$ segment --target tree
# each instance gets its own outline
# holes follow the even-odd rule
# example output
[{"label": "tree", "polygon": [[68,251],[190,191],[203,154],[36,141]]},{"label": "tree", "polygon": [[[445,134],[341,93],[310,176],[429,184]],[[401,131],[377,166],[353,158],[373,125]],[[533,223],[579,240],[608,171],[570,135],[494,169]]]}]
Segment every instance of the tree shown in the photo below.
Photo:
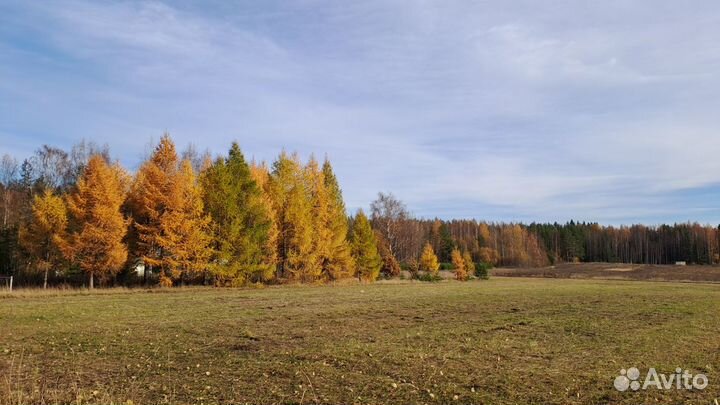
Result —
[{"label": "tree", "polygon": [[51,269],[60,265],[64,259],[62,248],[68,223],[66,206],[62,198],[53,194],[50,190],[46,190],[42,195],[35,196],[32,205],[32,215],[30,224],[20,228],[20,245],[28,254],[31,262],[37,270],[43,272],[43,288],[47,288],[48,280],[48,274]]},{"label": "tree", "polygon": [[354,264],[350,245],[347,239],[348,233],[348,217],[343,199],[342,192],[329,160],[326,159],[323,164],[322,171],[328,196],[328,210],[329,212],[325,226],[329,229],[330,235],[328,256],[324,262],[324,269],[331,278],[338,278],[348,275],[352,271]]},{"label": "tree", "polygon": [[497,265],[499,261],[499,256],[498,252],[494,249],[487,247],[481,247],[478,254],[479,256],[479,260],[480,262],[488,265],[493,266]]},{"label": "tree", "polygon": [[475,264],[472,259],[472,257],[468,251],[465,251],[462,257],[465,265],[466,275],[474,274],[476,268]]},{"label": "tree", "polygon": [[8,227],[13,196],[15,194],[12,187],[16,181],[19,168],[16,159],[8,154],[4,154],[0,163],[0,191],[2,191],[2,206],[3,210],[2,219],[2,225],[0,229],[4,229]]},{"label": "tree", "polygon": [[[273,220],[270,203],[255,179],[238,144],[233,143],[226,157],[217,159],[211,166],[206,169],[201,178],[206,211],[213,219],[212,225],[213,243],[215,254],[211,270],[219,284],[240,285],[253,281],[265,281],[271,279],[276,261],[275,245],[277,232]],[[257,178],[267,183],[267,170],[262,173],[257,172]]]},{"label": "tree", "polygon": [[391,254],[396,257],[398,253],[402,248],[402,242],[401,227],[403,222],[409,218],[409,214],[403,202],[399,200],[391,193],[385,194],[381,192],[376,200],[371,203],[371,217],[373,225],[381,234],[387,242]]},{"label": "tree", "polygon": [[331,245],[333,237],[332,231],[329,226],[331,213],[330,208],[329,194],[326,185],[324,175],[314,157],[311,157],[304,169],[305,186],[309,194],[309,200],[311,207],[311,219],[313,224],[312,241],[313,251],[316,256],[324,278],[329,279],[335,279],[339,278],[340,274],[333,271],[329,268],[331,253]]},{"label": "tree", "polygon": [[420,260],[419,267],[420,270],[425,271],[433,275],[437,275],[439,268],[439,264],[438,259],[430,243],[426,243],[423,249]]},{"label": "tree", "polygon": [[443,223],[439,229],[440,245],[439,251],[438,253],[440,261],[445,262],[452,260],[452,253],[457,247],[455,242],[452,236],[449,228],[447,224]]},{"label": "tree", "polygon": [[278,225],[278,249],[279,271],[282,276],[293,280],[307,282],[317,280],[323,271],[317,255],[313,248],[313,232],[312,207],[301,165],[296,155],[289,156],[283,151],[274,163],[268,186],[273,200],[273,206]]},{"label": "tree", "polygon": [[161,258],[160,266],[163,270],[161,277],[161,285],[170,286],[177,280],[184,281],[196,275],[207,267],[212,251],[209,247],[211,239],[209,232],[210,217],[204,213],[204,208],[200,188],[196,181],[191,162],[185,159],[181,165],[180,171],[176,173],[172,181],[171,192],[168,196],[168,208],[160,218],[161,235],[157,240],[158,245],[163,251],[168,253]]},{"label": "tree", "polygon": [[72,176],[70,159],[68,153],[58,148],[44,145],[37,150],[32,158],[34,171],[37,177],[36,180],[41,189],[49,188],[53,190],[64,190],[70,185]]},{"label": "tree", "polygon": [[278,223],[273,206],[273,200],[270,194],[269,187],[270,172],[264,162],[260,166],[253,163],[250,167],[252,176],[261,192],[262,205],[270,225],[268,229],[267,236],[263,246],[264,263],[268,264],[263,277],[264,282],[271,279],[275,276],[277,268],[278,258],[278,254],[277,250],[279,234]]},{"label": "tree", "polygon": [[452,250],[451,255],[451,260],[454,267],[455,276],[457,280],[461,281],[465,281],[468,277],[468,272],[466,264],[460,250],[456,248]]},{"label": "tree", "polygon": [[62,248],[67,259],[76,263],[89,275],[89,287],[94,289],[94,279],[96,275],[105,279],[117,273],[126,261],[128,252],[123,242],[129,221],[124,218],[120,210],[125,196],[125,183],[124,174],[119,166],[110,167],[100,155],[94,155],[89,161],[87,166],[72,192],[67,199],[67,205],[70,216],[70,230],[67,242]]},{"label": "tree", "polygon": [[161,139],[148,160],[142,164],[136,175],[128,197],[126,206],[132,217],[132,225],[130,231],[129,245],[134,256],[141,258],[145,265],[149,267],[151,273],[154,267],[159,267],[162,273],[169,271],[165,266],[172,252],[163,248],[164,240],[163,218],[166,213],[174,208],[172,204],[177,203],[177,199],[172,197],[176,188],[174,183],[179,169],[179,162],[174,143],[167,133]]},{"label": "tree", "polygon": [[366,216],[362,210],[359,209],[353,221],[351,241],[352,245],[352,250],[356,265],[356,272],[358,279],[368,281],[373,281],[377,279],[382,265],[382,259],[378,253],[377,244],[374,232]]},{"label": "tree", "polygon": [[381,269],[381,273],[386,277],[390,278],[393,277],[398,277],[401,273],[401,267],[399,263],[395,257],[391,252],[388,244],[381,235],[379,231],[375,230],[375,234],[377,242],[378,250],[383,262]]}]

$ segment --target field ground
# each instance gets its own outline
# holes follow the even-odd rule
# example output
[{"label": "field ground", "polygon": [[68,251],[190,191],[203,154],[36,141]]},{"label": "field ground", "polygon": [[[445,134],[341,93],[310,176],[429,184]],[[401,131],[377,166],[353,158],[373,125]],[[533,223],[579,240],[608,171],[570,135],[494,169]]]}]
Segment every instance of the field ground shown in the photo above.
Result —
[{"label": "field ground", "polygon": [[[384,282],[371,285],[274,287],[262,289],[196,289],[111,291],[98,294],[80,293],[39,294],[18,292],[0,299],[0,403],[120,403],[127,404],[184,403],[391,404],[430,403],[490,404],[683,403],[712,404],[720,395],[720,285],[702,284],[513,278],[497,278],[486,281],[425,283],[413,282]],[[709,386],[703,391],[686,390],[617,392],[612,385],[621,368],[634,367],[670,373],[678,366],[709,376]]]},{"label": "field ground", "polygon": [[536,268],[499,268],[490,270],[494,276],[517,277],[566,278],[595,279],[668,281],[687,282],[720,283],[720,266],[700,265],[679,266],[671,265],[646,265],[611,263],[563,263],[555,266]]}]

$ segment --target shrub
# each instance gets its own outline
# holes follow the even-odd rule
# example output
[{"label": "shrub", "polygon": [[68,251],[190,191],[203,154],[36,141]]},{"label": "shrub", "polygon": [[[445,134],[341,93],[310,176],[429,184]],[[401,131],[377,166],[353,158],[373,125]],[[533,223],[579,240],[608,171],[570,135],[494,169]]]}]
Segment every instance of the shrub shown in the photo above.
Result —
[{"label": "shrub", "polygon": [[439,269],[442,270],[454,270],[455,268],[455,266],[451,263],[445,262],[441,262],[440,265]]},{"label": "shrub", "polygon": [[438,282],[442,280],[442,277],[438,275],[431,272],[422,272],[424,273],[420,273],[417,277],[417,280],[427,282]]},{"label": "shrub", "polygon": [[492,265],[482,262],[478,262],[480,263],[476,263],[475,270],[475,275],[477,278],[484,279],[488,279],[489,277],[489,271],[492,267]]}]

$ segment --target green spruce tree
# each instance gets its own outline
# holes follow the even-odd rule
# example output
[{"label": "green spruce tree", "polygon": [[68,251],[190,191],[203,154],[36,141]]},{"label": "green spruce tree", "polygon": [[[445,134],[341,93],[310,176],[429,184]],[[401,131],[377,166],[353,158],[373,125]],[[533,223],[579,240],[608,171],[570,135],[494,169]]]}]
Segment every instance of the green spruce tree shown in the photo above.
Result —
[{"label": "green spruce tree", "polygon": [[202,173],[201,180],[206,211],[212,219],[213,240],[215,255],[211,270],[220,284],[240,285],[248,282],[263,281],[272,277],[275,264],[272,259],[274,255],[267,243],[272,224],[269,208],[263,198],[262,191],[252,177],[250,169],[238,144],[233,142],[227,157],[219,158]]}]

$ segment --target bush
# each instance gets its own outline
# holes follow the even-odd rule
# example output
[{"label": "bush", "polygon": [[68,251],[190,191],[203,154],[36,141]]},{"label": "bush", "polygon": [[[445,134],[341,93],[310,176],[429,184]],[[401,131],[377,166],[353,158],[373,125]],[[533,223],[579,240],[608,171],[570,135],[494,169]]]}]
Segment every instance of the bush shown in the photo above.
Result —
[{"label": "bush", "polygon": [[489,271],[492,267],[492,265],[482,262],[478,262],[480,263],[476,263],[475,274],[476,277],[482,279],[488,279],[489,277]]},{"label": "bush", "polygon": [[444,263],[440,263],[440,270],[454,270],[455,268],[456,267],[452,263],[442,262]]},{"label": "bush", "polygon": [[434,274],[430,272],[423,272],[418,275],[416,279],[420,281],[429,282],[437,282],[442,280],[442,277],[436,274]]}]

